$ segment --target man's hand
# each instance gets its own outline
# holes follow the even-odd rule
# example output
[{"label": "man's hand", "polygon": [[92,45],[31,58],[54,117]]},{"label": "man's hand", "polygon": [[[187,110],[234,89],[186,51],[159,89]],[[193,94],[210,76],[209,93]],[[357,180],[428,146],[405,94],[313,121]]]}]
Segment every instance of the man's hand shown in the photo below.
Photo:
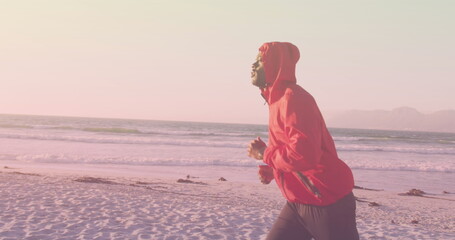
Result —
[{"label": "man's hand", "polygon": [[248,156],[254,158],[258,160],[262,160],[264,152],[267,146],[266,145],[261,139],[262,138],[258,137],[254,140],[249,143],[248,148]]},{"label": "man's hand", "polygon": [[258,165],[259,169],[258,173],[260,181],[264,184],[268,184],[274,179],[273,170],[272,168],[266,165]]}]

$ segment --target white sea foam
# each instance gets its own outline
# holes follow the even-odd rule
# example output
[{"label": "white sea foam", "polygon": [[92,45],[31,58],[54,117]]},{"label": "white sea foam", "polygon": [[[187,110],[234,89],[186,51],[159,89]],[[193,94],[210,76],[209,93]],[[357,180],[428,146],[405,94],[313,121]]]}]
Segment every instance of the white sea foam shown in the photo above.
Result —
[{"label": "white sea foam", "polygon": [[451,147],[447,147],[425,146],[420,147],[418,146],[386,146],[372,145],[374,146],[368,145],[358,145],[353,144],[349,145],[337,145],[337,151],[358,151],[381,152],[397,152],[406,153],[429,154],[455,155],[455,148]]},{"label": "white sea foam", "polygon": [[[41,163],[77,164],[77,163],[102,165],[103,164],[132,165],[155,166],[213,166],[256,167],[259,163],[246,157],[243,152],[233,152],[227,157],[223,151],[207,151],[202,153],[197,150],[189,148],[175,149],[163,149],[159,155],[153,154],[156,149],[149,151],[137,148],[136,149],[144,152],[127,153],[122,153],[111,148],[105,148],[102,152],[94,153],[89,151],[85,154],[72,151],[67,151],[63,153],[60,151],[44,153],[24,154],[19,155],[15,154],[4,154],[0,155],[0,160],[14,160],[22,162]],[[355,169],[397,171],[438,172],[455,173],[455,163],[440,163],[427,159],[411,162],[397,162],[393,158],[375,162],[375,158],[359,160],[347,158],[342,158],[351,168]]]},{"label": "white sea foam", "polygon": [[220,141],[211,141],[210,139],[200,138],[193,139],[183,138],[157,137],[127,136],[105,135],[59,135],[43,133],[0,133],[0,138],[9,139],[35,140],[52,141],[78,142],[82,143],[107,144],[135,144],[158,145],[192,146],[221,147],[225,147],[230,148],[234,147],[243,148],[247,145],[244,141],[234,141],[229,139]]},{"label": "white sea foam", "polygon": [[[57,131],[29,130],[26,132],[16,130],[0,132],[0,138],[9,139],[38,140],[75,142],[101,144],[105,143],[112,144],[135,144],[158,145],[191,146],[220,147],[231,148],[244,148],[248,142],[255,135],[251,135],[244,134],[250,138],[234,134],[230,137],[222,137],[218,134],[210,135],[193,134],[192,136],[187,136],[190,134],[178,135],[146,136],[135,134],[130,134],[131,130],[118,129],[108,132],[118,134],[103,134],[107,131],[98,132],[100,131],[90,131],[86,133],[76,132],[64,133]],[[455,155],[455,144],[439,144],[435,143],[422,145],[399,144],[381,143],[368,144],[339,142],[336,145],[338,151],[357,151],[380,152],[397,152],[406,153],[429,154]],[[205,137],[195,137],[197,136],[207,136]],[[266,142],[268,138],[263,138]]]}]

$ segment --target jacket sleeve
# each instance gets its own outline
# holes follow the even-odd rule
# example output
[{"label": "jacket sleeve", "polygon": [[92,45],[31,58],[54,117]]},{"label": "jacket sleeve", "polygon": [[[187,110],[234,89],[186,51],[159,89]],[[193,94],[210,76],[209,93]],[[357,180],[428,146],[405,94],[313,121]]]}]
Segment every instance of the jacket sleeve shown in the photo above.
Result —
[{"label": "jacket sleeve", "polygon": [[322,132],[322,117],[314,99],[310,96],[301,97],[299,98],[294,94],[285,94],[285,98],[280,109],[279,117],[286,137],[286,142],[276,145],[267,147],[264,153],[264,162],[274,168],[285,172],[298,171],[304,171],[314,168],[318,163],[322,155]]}]

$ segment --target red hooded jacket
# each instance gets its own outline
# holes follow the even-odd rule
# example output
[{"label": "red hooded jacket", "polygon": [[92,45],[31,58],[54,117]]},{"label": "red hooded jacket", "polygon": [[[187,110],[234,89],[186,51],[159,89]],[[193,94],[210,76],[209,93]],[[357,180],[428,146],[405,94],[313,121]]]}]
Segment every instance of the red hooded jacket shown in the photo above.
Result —
[{"label": "red hooded jacket", "polygon": [[300,86],[296,84],[295,67],[300,55],[298,48],[290,43],[280,42],[273,42],[262,45],[259,50],[263,61],[267,87],[262,90],[262,94],[268,103],[269,107],[269,142],[264,154],[264,162],[274,170],[274,177],[283,195],[288,201],[321,206],[332,204],[352,191],[354,184],[353,176],[349,167],[338,157],[334,143],[314,98]]}]

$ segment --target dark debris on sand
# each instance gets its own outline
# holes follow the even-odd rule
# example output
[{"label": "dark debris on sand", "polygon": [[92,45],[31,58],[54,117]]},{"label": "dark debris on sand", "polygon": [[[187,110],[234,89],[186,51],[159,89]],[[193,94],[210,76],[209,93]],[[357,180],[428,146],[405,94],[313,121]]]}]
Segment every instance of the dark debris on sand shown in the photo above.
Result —
[{"label": "dark debris on sand", "polygon": [[207,185],[206,183],[193,181],[188,179],[178,179],[177,182],[180,183],[185,183],[194,184]]},{"label": "dark debris on sand", "polygon": [[82,177],[74,180],[74,181],[78,182],[89,183],[93,183],[106,184],[115,185],[120,184],[106,179],[101,178],[89,177]]},{"label": "dark debris on sand", "polygon": [[136,181],[135,184],[142,185],[147,185],[151,183],[139,181]]},{"label": "dark debris on sand", "polygon": [[368,206],[375,207],[379,206],[381,205],[375,202],[370,202],[369,201]]},{"label": "dark debris on sand", "polygon": [[405,193],[405,195],[414,196],[422,196],[427,193],[425,193],[425,192],[419,189],[413,189],[409,190],[409,191]]},{"label": "dark debris on sand", "polygon": [[4,166],[4,169],[19,169],[17,168],[13,168],[8,166]]},{"label": "dark debris on sand", "polygon": [[368,203],[368,206],[373,207],[377,207],[381,206],[381,205],[375,202],[362,199],[358,197],[355,197],[355,200],[359,202],[363,202]]},{"label": "dark debris on sand", "polygon": [[200,177],[192,176],[188,174],[186,177],[187,179],[194,178],[198,178]]},{"label": "dark debris on sand", "polygon": [[357,186],[355,184],[354,189],[358,189],[372,191],[382,191],[384,190],[378,189],[374,189],[368,188]]},{"label": "dark debris on sand", "polygon": [[14,171],[16,172],[10,172],[10,174],[27,175],[30,176],[42,176],[40,174],[30,173],[25,173]]},{"label": "dark debris on sand", "polygon": [[[400,193],[397,195],[404,196],[414,196],[426,198],[438,199],[442,200],[451,201],[455,201],[454,199],[450,199],[438,197],[424,195],[427,194],[427,193],[419,189],[412,189],[405,193]],[[444,191],[443,193],[445,193]]]}]

